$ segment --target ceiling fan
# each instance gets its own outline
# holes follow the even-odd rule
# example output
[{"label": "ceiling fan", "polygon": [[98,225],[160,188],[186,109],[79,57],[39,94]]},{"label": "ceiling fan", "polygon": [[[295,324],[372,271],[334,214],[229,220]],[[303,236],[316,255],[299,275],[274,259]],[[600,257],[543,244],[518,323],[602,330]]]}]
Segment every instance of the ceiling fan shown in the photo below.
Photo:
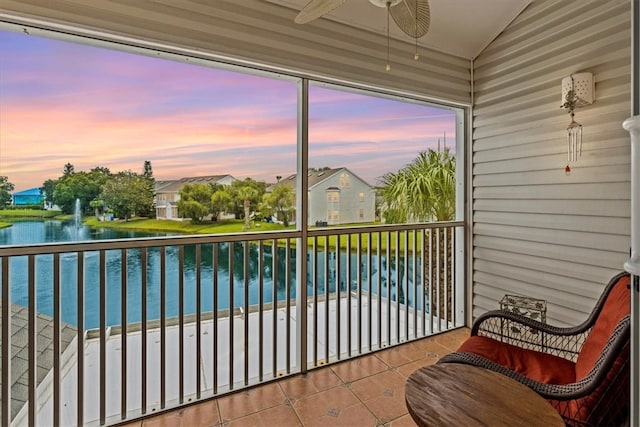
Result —
[{"label": "ceiling fan", "polygon": [[[386,70],[390,71],[389,56],[389,16],[391,16],[398,27],[407,35],[415,39],[416,49],[414,56],[415,60],[419,59],[417,40],[428,32],[430,24],[430,10],[428,0],[369,0],[370,3],[378,7],[386,8],[387,12],[387,61]],[[335,9],[348,1],[346,0],[311,0],[299,13],[295,18],[294,22],[300,24],[304,24],[319,18]]]}]

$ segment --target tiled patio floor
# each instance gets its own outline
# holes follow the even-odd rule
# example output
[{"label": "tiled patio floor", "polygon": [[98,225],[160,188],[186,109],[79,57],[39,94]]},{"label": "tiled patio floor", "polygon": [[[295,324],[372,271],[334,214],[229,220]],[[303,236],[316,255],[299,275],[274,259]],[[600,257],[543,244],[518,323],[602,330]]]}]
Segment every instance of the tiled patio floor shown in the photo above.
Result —
[{"label": "tiled patio floor", "polygon": [[469,328],[462,328],[347,361],[310,371],[305,375],[298,375],[195,405],[127,424],[127,427],[138,427],[259,426],[326,426],[331,425],[354,426],[415,426],[406,409],[404,391],[406,378],[419,367],[435,363],[442,356],[457,349],[460,344],[469,334]]}]

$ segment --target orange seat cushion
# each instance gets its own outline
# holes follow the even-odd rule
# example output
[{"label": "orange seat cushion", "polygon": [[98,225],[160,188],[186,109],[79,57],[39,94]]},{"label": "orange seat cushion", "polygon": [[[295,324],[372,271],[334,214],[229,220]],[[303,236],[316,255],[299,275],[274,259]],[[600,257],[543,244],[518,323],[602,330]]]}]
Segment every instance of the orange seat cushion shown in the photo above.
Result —
[{"label": "orange seat cushion", "polygon": [[575,382],[575,365],[572,361],[553,355],[531,350],[525,349],[482,336],[470,336],[457,351],[473,353],[486,358],[534,380],[544,383],[553,384],[566,384]]},{"label": "orange seat cushion", "polygon": [[615,329],[620,320],[630,313],[630,277],[626,275],[620,278],[611,291],[604,305],[602,310],[595,323],[580,352],[576,361],[576,379],[581,380],[591,371],[600,355],[603,353],[604,347]]}]

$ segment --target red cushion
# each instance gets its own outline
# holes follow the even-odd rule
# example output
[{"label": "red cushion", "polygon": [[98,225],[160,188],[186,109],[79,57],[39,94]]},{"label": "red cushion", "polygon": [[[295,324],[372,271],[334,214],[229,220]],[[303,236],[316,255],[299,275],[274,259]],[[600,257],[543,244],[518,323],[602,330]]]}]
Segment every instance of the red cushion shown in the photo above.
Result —
[{"label": "red cushion", "polygon": [[576,381],[580,380],[588,374],[603,351],[605,345],[621,319],[630,313],[630,290],[628,286],[630,282],[630,277],[626,275],[620,278],[611,291],[598,318],[595,323],[580,352],[576,361]]},{"label": "red cushion", "polygon": [[525,349],[482,336],[470,336],[457,351],[473,353],[484,357],[534,380],[545,383],[554,384],[566,384],[575,382],[575,364],[569,360],[553,355],[531,350]]}]

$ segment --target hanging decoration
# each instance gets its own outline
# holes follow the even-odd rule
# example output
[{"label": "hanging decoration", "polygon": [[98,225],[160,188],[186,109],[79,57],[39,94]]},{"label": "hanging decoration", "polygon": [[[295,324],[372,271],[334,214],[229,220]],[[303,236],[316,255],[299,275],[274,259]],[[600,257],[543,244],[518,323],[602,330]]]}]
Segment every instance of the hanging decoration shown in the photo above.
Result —
[{"label": "hanging decoration", "polygon": [[562,80],[562,103],[561,108],[567,109],[571,117],[571,121],[567,128],[567,165],[564,170],[567,174],[571,172],[570,163],[577,162],[582,153],[582,136],[583,126],[579,123],[575,121],[575,108],[582,107],[591,104],[594,100],[594,85],[593,74],[588,72],[583,72],[570,75]]}]

